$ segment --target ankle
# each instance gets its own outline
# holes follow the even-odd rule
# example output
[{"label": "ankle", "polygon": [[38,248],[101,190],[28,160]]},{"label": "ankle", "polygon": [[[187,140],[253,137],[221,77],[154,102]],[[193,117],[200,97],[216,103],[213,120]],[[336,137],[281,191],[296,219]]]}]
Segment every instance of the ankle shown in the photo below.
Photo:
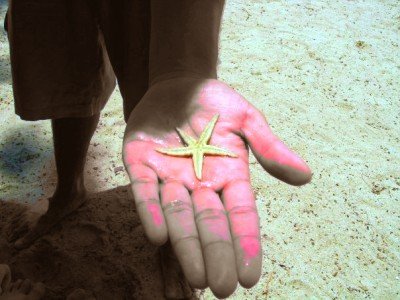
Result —
[{"label": "ankle", "polygon": [[71,197],[79,195],[86,193],[86,189],[84,184],[83,177],[82,179],[78,179],[73,181],[64,182],[66,181],[59,181],[58,183],[53,197],[61,196],[65,197],[66,196]]}]

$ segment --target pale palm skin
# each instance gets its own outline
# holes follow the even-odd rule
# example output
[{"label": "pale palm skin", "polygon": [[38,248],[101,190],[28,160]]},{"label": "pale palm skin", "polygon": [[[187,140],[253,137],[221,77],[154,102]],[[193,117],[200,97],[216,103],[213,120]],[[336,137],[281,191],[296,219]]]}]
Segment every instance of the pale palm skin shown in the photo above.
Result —
[{"label": "pale palm skin", "polygon": [[[148,238],[157,245],[164,244],[169,238],[188,281],[193,287],[202,288],[209,286],[217,297],[226,297],[233,293],[238,283],[247,288],[256,284],[261,274],[262,253],[260,240],[259,223],[254,196],[250,183],[248,152],[249,146],[264,169],[272,175],[292,185],[300,185],[309,182],[311,178],[311,171],[304,161],[285,146],[270,130],[262,114],[240,95],[227,85],[215,79],[202,79],[183,77],[158,82],[152,85],[132,113],[127,124],[123,149],[124,162],[129,175],[138,212]],[[204,156],[202,180],[196,178],[191,157],[174,157],[156,151],[156,149],[182,147],[182,142],[175,127],[194,137],[198,138],[206,125],[218,113],[219,117],[209,143],[235,153],[239,157],[213,156]]]}]

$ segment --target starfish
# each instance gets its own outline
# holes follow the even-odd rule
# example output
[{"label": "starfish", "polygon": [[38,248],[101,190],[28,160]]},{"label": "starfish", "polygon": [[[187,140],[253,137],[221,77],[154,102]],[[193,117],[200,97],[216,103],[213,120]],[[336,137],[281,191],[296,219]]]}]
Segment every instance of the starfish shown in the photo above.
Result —
[{"label": "starfish", "polygon": [[203,157],[205,154],[214,155],[234,157],[239,157],[234,153],[229,151],[212,145],[206,144],[210,141],[211,136],[219,115],[217,113],[206,126],[200,136],[198,140],[187,134],[183,131],[176,127],[176,129],[179,135],[184,142],[188,146],[186,147],[156,149],[158,152],[169,155],[174,156],[192,156],[194,169],[196,177],[201,181],[202,173]]}]

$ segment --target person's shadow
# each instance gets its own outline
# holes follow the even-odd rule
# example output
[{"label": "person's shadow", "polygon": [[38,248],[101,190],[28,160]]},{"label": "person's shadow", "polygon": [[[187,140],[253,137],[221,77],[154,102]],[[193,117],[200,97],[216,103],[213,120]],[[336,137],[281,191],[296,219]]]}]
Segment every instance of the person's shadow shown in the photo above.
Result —
[{"label": "person's shadow", "polygon": [[81,288],[92,292],[97,299],[164,299],[163,283],[158,248],[150,244],[146,239],[130,193],[126,186],[91,195],[83,207],[64,219],[47,234],[39,239],[30,248],[19,251],[15,250],[7,239],[14,228],[12,220],[19,217],[27,209],[22,204],[6,201],[0,201],[0,262],[10,265],[14,279],[23,278],[28,278],[34,281],[42,281],[46,286],[47,290],[45,299],[63,299],[75,289]]}]

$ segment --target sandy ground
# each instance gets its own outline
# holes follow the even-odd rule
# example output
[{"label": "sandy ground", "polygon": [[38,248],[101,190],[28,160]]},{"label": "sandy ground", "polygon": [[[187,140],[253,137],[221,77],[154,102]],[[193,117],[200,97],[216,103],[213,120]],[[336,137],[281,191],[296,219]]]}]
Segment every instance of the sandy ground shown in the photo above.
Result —
[{"label": "sandy ground", "polygon": [[[231,299],[330,298],[349,298],[400,299],[400,172],[398,163],[400,159],[399,127],[400,73],[400,6],[397,0],[373,1],[318,1],[228,0],[223,22],[219,73],[221,78],[245,96],[267,116],[271,126],[284,141],[305,158],[315,172],[312,183],[303,187],[288,186],[265,173],[252,157],[250,168],[261,220],[264,257],[263,274],[259,284],[249,290],[239,288]],[[30,252],[13,253],[8,250],[3,236],[0,260],[11,264],[17,276],[44,280],[52,296],[66,293],[75,287],[89,288],[97,295],[119,295],[115,298],[103,297],[98,299],[130,299],[128,295],[143,297],[150,282],[155,293],[160,293],[161,285],[154,248],[147,243],[124,187],[128,182],[121,163],[121,143],[124,126],[121,110],[121,100],[117,89],[103,113],[103,118],[91,145],[86,173],[90,190],[94,193],[91,201],[76,215],[66,220],[48,236],[38,241]],[[9,200],[16,199],[20,202],[32,203],[41,198],[50,196],[55,184],[54,165],[49,122],[22,122],[14,115],[7,43],[4,31],[0,33],[0,198],[6,201],[0,202],[0,233],[6,232],[5,218],[19,210]],[[74,229],[87,234],[86,244],[74,239]],[[101,272],[101,278],[91,278],[91,272]],[[207,291],[201,297],[213,300],[211,292]],[[4,15],[4,1],[2,1],[1,19]],[[133,212],[120,214],[130,208]]]},{"label": "sandy ground", "polygon": [[36,281],[40,281],[46,284],[46,299],[63,299],[78,288],[83,289],[100,299],[163,299],[163,284],[158,249],[147,242],[136,211],[126,186],[93,194],[85,205],[75,213],[65,219],[48,234],[36,242],[29,249],[17,251],[6,241],[12,230],[12,224],[11,220],[23,210],[19,205],[8,202],[0,202],[0,210],[2,215],[0,219],[0,261],[9,264],[12,270],[14,278],[28,278]]}]

